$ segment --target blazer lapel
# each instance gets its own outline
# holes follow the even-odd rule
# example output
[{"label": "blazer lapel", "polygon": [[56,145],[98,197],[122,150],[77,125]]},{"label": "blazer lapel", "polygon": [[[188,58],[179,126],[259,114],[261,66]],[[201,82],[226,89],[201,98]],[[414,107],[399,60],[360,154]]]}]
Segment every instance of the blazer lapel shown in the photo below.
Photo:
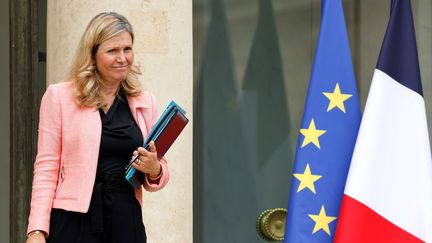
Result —
[{"label": "blazer lapel", "polygon": [[148,114],[150,114],[150,109],[151,107],[148,100],[147,100],[143,94],[142,95],[133,97],[131,96],[127,96],[128,103],[133,117],[140,129],[142,133],[144,140],[146,139],[148,132],[147,134],[147,129],[146,124],[152,124],[150,123],[152,122],[148,120],[149,119]]}]

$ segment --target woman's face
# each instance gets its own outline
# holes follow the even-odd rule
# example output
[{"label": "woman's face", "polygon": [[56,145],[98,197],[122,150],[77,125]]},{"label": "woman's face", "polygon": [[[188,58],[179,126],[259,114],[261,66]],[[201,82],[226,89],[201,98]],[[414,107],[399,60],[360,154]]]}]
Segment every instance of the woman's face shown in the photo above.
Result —
[{"label": "woman's face", "polygon": [[96,68],[98,72],[102,82],[109,84],[115,83],[119,83],[125,80],[130,70],[133,63],[134,56],[132,39],[130,33],[126,31],[124,31],[110,39],[107,40],[100,45],[97,50],[95,56],[95,60]]}]

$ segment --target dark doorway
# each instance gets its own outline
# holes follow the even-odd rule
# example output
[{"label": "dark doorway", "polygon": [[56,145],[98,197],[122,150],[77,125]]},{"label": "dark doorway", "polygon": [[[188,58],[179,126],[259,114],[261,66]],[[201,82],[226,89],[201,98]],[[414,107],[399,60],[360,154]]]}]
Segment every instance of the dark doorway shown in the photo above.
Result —
[{"label": "dark doorway", "polygon": [[9,36],[9,1],[0,1],[0,32],[2,33],[0,36],[0,52],[4,56],[0,60],[0,109],[3,113],[0,117],[0,190],[1,195],[0,200],[0,242],[9,242],[9,188],[10,148],[10,107],[9,78],[10,80],[9,65],[9,49],[10,45]]},{"label": "dark doorway", "polygon": [[37,132],[39,103],[45,87],[45,72],[46,14],[47,4],[46,0],[33,1],[29,0],[9,0],[9,15],[10,26],[9,35],[10,71],[9,84],[10,104],[9,108],[10,120],[10,187],[9,227],[10,237],[9,242],[26,242],[26,231],[31,189],[33,163],[36,152]]}]

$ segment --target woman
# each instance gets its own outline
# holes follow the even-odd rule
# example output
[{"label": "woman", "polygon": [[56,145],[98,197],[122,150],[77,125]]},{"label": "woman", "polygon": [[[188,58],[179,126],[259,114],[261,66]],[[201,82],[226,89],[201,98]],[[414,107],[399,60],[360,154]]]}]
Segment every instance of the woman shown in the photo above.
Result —
[{"label": "woman", "polygon": [[41,103],[38,145],[38,151],[34,167],[34,174],[27,243],[56,242],[66,243],[71,242],[90,243],[123,242],[142,243],[147,241],[141,213],[142,193],[141,187],[136,190],[124,179],[125,168],[132,157],[139,156],[133,166],[144,174],[143,187],[149,191],[158,191],[168,182],[168,170],[165,158],[158,161],[156,147],[152,141],[149,152],[141,147],[144,139],[157,119],[156,105],[152,94],[143,91],[137,77],[140,73],[138,68],[133,65],[134,57],[133,47],[134,35],[131,25],[125,17],[116,13],[101,13],[92,19],[82,37],[70,73],[68,82],[48,86]]}]

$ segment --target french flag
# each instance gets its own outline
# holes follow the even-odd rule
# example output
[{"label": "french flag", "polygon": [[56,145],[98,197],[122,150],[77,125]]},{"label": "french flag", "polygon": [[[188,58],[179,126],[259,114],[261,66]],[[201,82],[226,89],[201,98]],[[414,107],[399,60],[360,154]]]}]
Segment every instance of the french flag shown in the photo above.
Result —
[{"label": "french flag", "polygon": [[334,242],[339,243],[393,243],[432,242],[432,164],[425,109],[421,83],[415,35],[410,0],[393,0],[391,4],[391,15],[375,72],[373,78],[356,143],[345,189]]}]

